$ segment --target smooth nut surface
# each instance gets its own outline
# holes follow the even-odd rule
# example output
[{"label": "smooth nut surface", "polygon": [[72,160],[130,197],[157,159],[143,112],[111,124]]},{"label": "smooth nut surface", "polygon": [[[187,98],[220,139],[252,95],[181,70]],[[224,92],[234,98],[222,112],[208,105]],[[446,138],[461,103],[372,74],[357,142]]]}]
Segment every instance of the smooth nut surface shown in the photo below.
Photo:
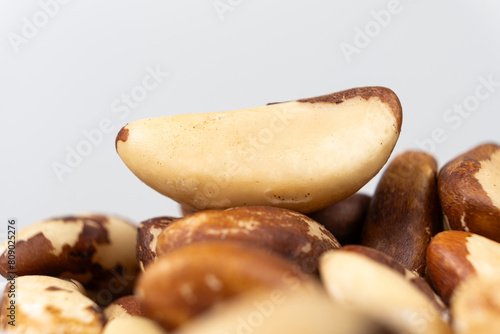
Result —
[{"label": "smooth nut surface", "polygon": [[157,256],[156,252],[156,248],[159,234],[171,224],[176,218],[168,216],[156,217],[142,222],[138,225],[137,232],[137,238],[136,249],[138,263],[141,270],[143,271],[146,266],[155,261]]},{"label": "smooth nut surface", "polygon": [[[14,296],[10,295],[10,282],[4,291],[1,309],[0,320],[2,330],[18,333],[41,334],[45,333],[50,334],[58,333],[63,334],[85,334],[100,333],[106,321],[103,312],[93,301],[82,294],[80,285],[71,281],[47,276],[29,275],[15,278]],[[15,309],[12,313],[8,308],[12,305],[13,300]],[[10,326],[9,321],[14,321],[15,326]]]},{"label": "smooth nut surface", "polygon": [[271,334],[283,333],[294,334],[312,333],[317,334],[389,334],[375,325],[367,319],[332,302],[327,296],[322,288],[299,287],[292,289],[277,289],[248,294],[230,301],[182,326],[175,334],[211,334],[234,333]]},{"label": "smooth nut surface", "polygon": [[475,233],[500,242],[500,145],[494,144],[483,144],[472,149],[450,161],[441,169],[438,180],[439,194],[445,217],[451,229]]},{"label": "smooth nut surface", "polygon": [[360,241],[362,228],[366,217],[371,199],[369,195],[357,193],[345,199],[331,205],[325,208],[308,214],[308,216],[321,224],[334,235],[341,245],[354,244],[358,244]]},{"label": "smooth nut surface", "polygon": [[388,166],[381,178],[371,202],[362,233],[361,244],[381,251],[397,260],[408,269],[417,272],[421,277],[425,276],[426,257],[426,249],[432,237],[442,230],[442,218],[437,189],[437,164],[433,156],[426,153],[415,151],[406,151],[396,156]]},{"label": "smooth nut surface", "polygon": [[483,277],[472,275],[459,285],[453,294],[450,305],[453,319],[453,328],[456,334],[474,334],[478,333],[485,334],[500,334],[500,276]]},{"label": "smooth nut surface", "polygon": [[132,316],[127,318],[121,317],[122,318],[117,318],[109,322],[105,327],[102,334],[163,334],[168,334],[164,329],[155,322],[147,318],[142,317],[138,316]]},{"label": "smooth nut surface", "polygon": [[301,212],[313,212],[353,194],[368,182],[385,164],[398,139],[402,123],[402,110],[397,96],[389,89],[381,87],[363,87],[312,98],[232,111],[178,115],[134,121],[121,129],[116,138],[116,148],[119,155],[130,170],[147,185],[178,202],[196,209],[219,209],[247,205],[279,206]]},{"label": "smooth nut surface", "polygon": [[445,231],[436,235],[431,242],[427,250],[427,262],[428,274],[437,293],[442,297],[444,301],[448,302],[454,290],[457,286],[471,275],[476,275],[484,277],[500,275],[500,244],[487,238],[474,234],[461,231]]},{"label": "smooth nut surface", "polygon": [[250,291],[262,289],[277,288],[289,285],[300,285],[302,281],[308,280],[312,278],[290,262],[278,256],[259,249],[229,242],[205,242],[185,246],[163,255],[155,262],[146,268],[139,278],[136,288],[136,295],[144,307],[147,316],[159,322],[167,330],[173,329],[201,314],[220,302]]},{"label": "smooth nut surface", "polygon": [[136,296],[132,295],[128,295],[119,298],[115,300],[104,309],[104,314],[108,321],[121,317],[140,316],[144,316],[144,311],[142,305],[139,301]]},{"label": "smooth nut surface", "polygon": [[[330,251],[324,254],[321,260],[320,271],[324,286],[334,300],[375,319],[395,330],[407,333],[452,333],[447,323],[448,315],[443,304],[423,279],[405,268],[395,260],[381,252],[367,247],[351,245],[338,250]],[[422,320],[426,326],[422,330]]]},{"label": "smooth nut surface", "polygon": [[248,207],[233,208],[225,210],[205,210],[177,220],[159,234],[156,251],[161,256],[183,246],[194,243],[212,241],[228,241],[235,242],[272,251],[292,261],[308,273],[316,273],[319,256],[326,251],[339,248],[340,245],[333,235],[320,224],[305,215],[286,209],[271,207]]},{"label": "smooth nut surface", "polygon": [[[51,219],[27,226],[18,231],[16,241],[16,271],[18,275],[45,275],[66,278],[72,278],[84,284],[89,293],[95,293],[99,302],[103,300],[101,290],[106,289],[110,294],[123,295],[131,292],[133,284],[138,268],[135,250],[135,246],[137,230],[133,224],[120,218],[101,215],[78,215]],[[0,274],[6,278],[10,270],[8,262],[8,239],[2,245],[0,251]]]}]

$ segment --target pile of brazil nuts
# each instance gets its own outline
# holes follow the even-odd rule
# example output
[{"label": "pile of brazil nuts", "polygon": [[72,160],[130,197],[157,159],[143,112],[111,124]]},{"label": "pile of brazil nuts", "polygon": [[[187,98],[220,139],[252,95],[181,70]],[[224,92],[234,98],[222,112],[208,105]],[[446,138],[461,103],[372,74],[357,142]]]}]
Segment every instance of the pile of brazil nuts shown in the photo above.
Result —
[{"label": "pile of brazil nuts", "polygon": [[[121,128],[116,138],[116,151],[126,165],[146,185],[178,202],[182,216],[150,217],[136,224],[122,217],[92,213],[46,219],[18,231],[15,249],[6,239],[0,248],[0,274],[7,279],[0,310],[0,329],[7,333],[30,333],[257,334],[282,333],[299,334],[445,334],[500,333],[500,145],[493,143],[478,144],[440,167],[431,153],[409,150],[390,157],[401,132],[402,110],[398,97],[385,87],[362,87],[317,97],[225,112],[179,115],[135,121]],[[360,193],[360,189],[379,172],[382,176],[373,195]]]}]

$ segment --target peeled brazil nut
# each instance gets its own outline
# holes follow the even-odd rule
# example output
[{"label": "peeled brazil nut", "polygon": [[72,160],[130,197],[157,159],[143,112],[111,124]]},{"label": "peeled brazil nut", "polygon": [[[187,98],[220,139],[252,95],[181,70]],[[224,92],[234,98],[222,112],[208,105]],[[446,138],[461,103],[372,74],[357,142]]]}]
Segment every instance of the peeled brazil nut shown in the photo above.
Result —
[{"label": "peeled brazil nut", "polygon": [[271,334],[283,333],[292,334],[302,334],[306,333],[323,334],[388,334],[397,332],[382,331],[379,326],[366,318],[335,303],[330,300],[323,289],[308,286],[291,289],[281,289],[265,290],[253,293],[249,293],[222,304],[216,308],[182,326],[175,334],[211,334],[234,333]]},{"label": "peeled brazil nut", "polygon": [[500,334],[500,276],[481,277],[477,276],[471,276],[459,285],[453,294],[450,305],[453,321],[454,334],[474,334],[478,333],[485,334]]},{"label": "peeled brazil nut", "polygon": [[438,180],[439,194],[445,217],[451,229],[474,233],[500,242],[500,145],[494,144],[484,144],[476,147],[448,162],[440,171]]},{"label": "peeled brazil nut", "polygon": [[371,199],[369,195],[358,193],[320,210],[308,214],[308,216],[323,225],[329,231],[333,234],[340,244],[344,245],[351,244],[360,244],[361,233],[366,217]]},{"label": "peeled brazil nut", "polygon": [[164,329],[155,322],[150,319],[138,316],[130,316],[132,317],[123,318],[123,317],[114,319],[111,321],[109,321],[102,332],[102,334],[125,334],[129,333],[152,334],[168,334]]},{"label": "peeled brazil nut", "polygon": [[211,241],[225,241],[236,242],[255,247],[266,249],[284,257],[292,261],[305,271],[309,273],[317,273],[318,260],[321,254],[332,249],[338,249],[340,245],[333,235],[320,224],[303,214],[287,209],[272,207],[246,206],[222,210],[206,210],[195,213],[177,220],[159,234],[156,249],[157,255],[161,256],[188,244]]},{"label": "peeled brazil nut", "polygon": [[0,314],[1,328],[9,333],[42,334],[52,334],[56,333],[65,334],[85,334],[100,333],[106,322],[103,312],[92,300],[82,294],[79,285],[71,281],[48,276],[28,275],[13,279],[15,286],[11,288],[12,281],[8,282],[4,292]]},{"label": "peeled brazil nut", "polygon": [[500,244],[494,241],[476,234],[459,231],[445,231],[436,235],[429,245],[427,252],[427,263],[428,275],[437,293],[447,302],[448,302],[453,292],[458,285],[472,275],[484,277],[500,275]]},{"label": "peeled brazil nut", "polygon": [[[19,275],[44,275],[75,279],[84,284],[87,289],[105,289],[111,294],[124,294],[132,289],[132,284],[138,269],[135,251],[136,227],[127,221],[115,217],[99,215],[78,215],[51,219],[28,226],[18,231],[16,243],[16,263],[15,272]],[[6,278],[12,270],[9,266],[7,242],[3,242],[0,252],[0,274]]]},{"label": "peeled brazil nut", "polygon": [[170,330],[178,327],[213,307],[220,302],[253,290],[281,288],[288,286],[298,287],[304,282],[312,280],[311,276],[305,274],[292,263],[280,257],[260,249],[229,242],[207,242],[188,245],[161,256],[140,275],[136,287],[136,295],[144,307],[146,316],[160,323],[165,329]]},{"label": "peeled brazil nut", "polygon": [[128,295],[119,298],[115,300],[104,309],[104,314],[108,321],[112,320],[116,318],[124,317],[137,316],[144,316],[144,311],[142,305],[139,301],[136,296],[132,295]]},{"label": "peeled brazil nut", "polygon": [[379,87],[365,87],[352,89],[317,97],[233,111],[178,115],[134,121],[121,129],[116,138],[116,150],[123,161],[134,174],[150,187],[180,203],[195,209],[219,209],[246,205],[282,207],[305,213],[318,210],[355,193],[377,174],[389,157],[398,139],[402,123],[402,109],[398,98],[390,89]]},{"label": "peeled brazil nut", "polygon": [[425,262],[426,249],[432,237],[442,230],[442,217],[437,190],[437,164],[433,156],[423,152],[413,151],[406,151],[396,156],[387,167],[378,185],[370,205],[362,233],[361,244],[381,251],[397,260],[408,269],[417,272],[421,277],[425,276]]},{"label": "peeled brazil nut", "polygon": [[432,334],[451,333],[448,323],[448,313],[444,304],[428,285],[425,280],[404,267],[392,258],[381,252],[367,247],[351,245],[338,250],[326,252],[321,259],[320,272],[324,286],[334,300],[361,313],[365,314],[397,331],[411,334],[424,333]]},{"label": "peeled brazil nut", "polygon": [[139,223],[137,231],[136,254],[140,269],[143,271],[146,266],[155,261],[157,256],[156,251],[156,247],[159,234],[171,224],[176,218],[168,216],[156,217]]}]

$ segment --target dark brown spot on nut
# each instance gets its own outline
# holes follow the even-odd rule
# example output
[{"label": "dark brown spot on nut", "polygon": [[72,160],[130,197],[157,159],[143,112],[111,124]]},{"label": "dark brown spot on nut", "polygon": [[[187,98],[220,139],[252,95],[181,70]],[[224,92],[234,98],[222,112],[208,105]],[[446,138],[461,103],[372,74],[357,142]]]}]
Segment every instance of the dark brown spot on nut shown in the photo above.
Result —
[{"label": "dark brown spot on nut", "polygon": [[125,126],[121,128],[121,129],[118,133],[115,142],[115,149],[117,146],[118,141],[126,142],[128,138],[129,134],[129,129]]}]

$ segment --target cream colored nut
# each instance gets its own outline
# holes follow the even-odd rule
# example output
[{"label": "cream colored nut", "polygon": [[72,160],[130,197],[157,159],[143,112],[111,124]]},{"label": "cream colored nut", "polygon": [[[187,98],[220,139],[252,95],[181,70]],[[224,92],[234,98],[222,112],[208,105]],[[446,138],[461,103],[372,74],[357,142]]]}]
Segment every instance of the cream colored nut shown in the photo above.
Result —
[{"label": "cream colored nut", "polygon": [[159,323],[168,331],[176,328],[206,311],[223,301],[253,290],[279,288],[289,286],[299,286],[301,282],[311,280],[311,276],[307,275],[292,263],[278,256],[260,249],[229,242],[203,242],[185,246],[163,255],[155,262],[148,266],[144,272],[139,277],[136,288],[136,296],[143,305],[146,315]]},{"label": "cream colored nut", "polygon": [[168,334],[165,330],[155,322],[150,319],[138,316],[132,316],[125,318],[117,318],[113,320],[108,322],[103,331],[102,334]]},{"label": "cream colored nut", "polygon": [[171,224],[176,218],[168,216],[156,217],[142,222],[138,225],[137,232],[137,240],[136,247],[137,259],[141,270],[143,271],[146,266],[155,261],[157,256],[156,251],[156,247],[159,234]]},{"label": "cream colored nut", "polygon": [[364,224],[371,199],[369,195],[358,193],[331,205],[325,208],[308,214],[309,217],[323,225],[329,231],[334,235],[341,245],[355,244],[359,244],[360,242],[362,228]]},{"label": "cream colored nut", "polygon": [[379,182],[371,203],[362,232],[361,245],[374,248],[392,257],[409,269],[424,277],[426,264],[425,257],[427,247],[432,237],[442,230],[442,217],[437,190],[437,164],[433,156],[426,153],[415,151],[406,151],[397,155],[388,166]]},{"label": "cream colored nut", "polygon": [[128,295],[119,298],[115,300],[104,309],[104,314],[108,321],[121,317],[140,316],[144,316],[144,311],[142,305],[139,301],[136,296],[132,295]]},{"label": "cream colored nut", "polygon": [[448,302],[456,286],[472,275],[477,275],[483,277],[500,275],[500,244],[492,240],[476,234],[459,231],[445,231],[436,235],[431,242],[427,250],[427,268],[429,277],[437,293],[447,302]]},{"label": "cream colored nut", "polygon": [[329,251],[323,255],[320,265],[320,272],[324,286],[334,300],[344,305],[362,313],[388,326],[394,330],[412,334],[422,333],[431,334],[450,334],[451,330],[448,324],[448,314],[444,305],[427,284],[423,278],[408,270],[392,258],[379,251],[361,246],[347,246],[339,250]]},{"label": "cream colored nut", "polygon": [[452,297],[450,306],[452,314],[454,334],[496,334],[500,333],[500,276],[481,277],[476,275],[472,275],[457,287]]},{"label": "cream colored nut", "polygon": [[[47,276],[29,275],[15,278],[13,289],[8,281],[3,296],[0,318],[1,329],[9,333],[40,334],[52,334],[56,333],[63,334],[85,334],[100,333],[105,323],[105,317],[98,305],[81,293],[81,286],[71,281]],[[12,311],[7,308],[14,306]],[[11,320],[15,326],[9,324]]]},{"label": "cream colored nut", "polygon": [[116,138],[116,148],[119,155],[130,170],[147,185],[178,202],[196,209],[219,209],[246,205],[283,207],[301,212],[313,212],[352,195],[377,174],[389,157],[398,139],[402,123],[402,112],[399,100],[391,90],[381,87],[365,87],[352,89],[324,96],[233,111],[178,115],[134,121],[121,129]]},{"label": "cream colored nut", "polygon": [[228,241],[235,242],[272,251],[292,261],[305,271],[309,273],[317,273],[318,260],[323,252],[333,249],[338,249],[340,245],[333,235],[320,224],[305,215],[286,209],[271,207],[262,207],[247,206],[221,210],[206,210],[178,219],[159,234],[156,249],[159,256],[166,254],[180,247],[193,243],[211,241]]},{"label": "cream colored nut", "polygon": [[0,274],[7,278],[9,271],[15,271],[19,275],[44,275],[75,279],[83,283],[86,288],[99,290],[106,289],[124,294],[131,290],[138,267],[135,253],[136,233],[136,226],[124,220],[115,217],[99,215],[79,215],[52,219],[37,223],[26,227],[18,231],[16,241],[16,269],[12,270],[9,266],[7,240],[2,244],[0,251]]},{"label": "cream colored nut", "polygon": [[308,286],[294,289],[275,289],[250,293],[223,304],[206,314],[195,319],[181,327],[175,334],[211,334],[234,333],[271,334],[283,333],[290,334],[302,334],[306,333],[323,334],[381,334],[380,328],[357,313],[350,311],[331,301],[323,289],[319,288],[312,289]]},{"label": "cream colored nut", "polygon": [[451,229],[474,233],[481,235],[496,241],[500,243],[500,145],[494,144],[485,144],[476,147],[450,161],[441,169],[438,179],[439,194],[445,218]]}]

